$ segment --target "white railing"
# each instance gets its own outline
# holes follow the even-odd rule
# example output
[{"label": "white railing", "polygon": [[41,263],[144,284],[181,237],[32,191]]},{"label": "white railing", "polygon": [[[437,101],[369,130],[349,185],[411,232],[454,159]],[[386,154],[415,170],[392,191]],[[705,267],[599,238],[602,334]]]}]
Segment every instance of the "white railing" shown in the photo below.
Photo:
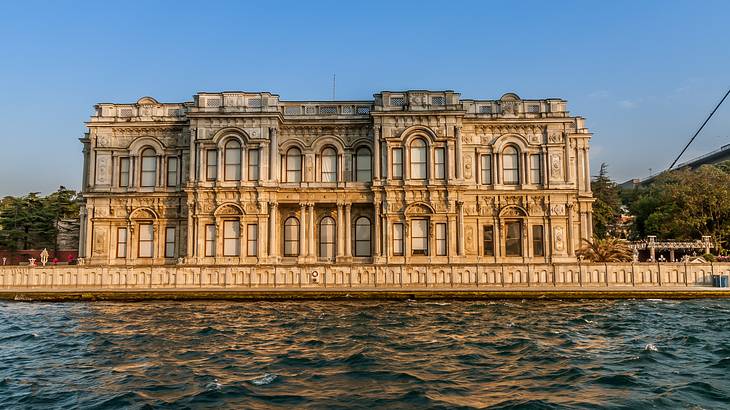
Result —
[{"label": "white railing", "polygon": [[483,287],[487,288],[516,287],[593,287],[622,286],[631,287],[654,286],[709,286],[712,282],[712,275],[730,275],[730,264],[637,263],[633,264],[546,264],[512,265],[486,264],[414,265],[336,265],[316,264],[290,267],[277,265],[219,266],[147,266],[125,267],[101,266],[0,267],[0,288],[7,289],[49,288],[61,289],[107,288],[112,289],[135,288],[312,288],[430,288]]}]

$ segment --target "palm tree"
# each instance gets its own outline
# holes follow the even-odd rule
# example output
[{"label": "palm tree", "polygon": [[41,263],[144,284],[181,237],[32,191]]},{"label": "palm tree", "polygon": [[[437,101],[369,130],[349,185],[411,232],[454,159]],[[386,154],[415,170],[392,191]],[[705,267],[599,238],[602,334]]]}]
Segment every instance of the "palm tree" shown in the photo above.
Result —
[{"label": "palm tree", "polygon": [[604,239],[599,239],[595,237],[592,242],[584,239],[585,245],[576,252],[576,255],[593,262],[628,262],[633,260],[633,252],[628,246],[627,241],[612,237],[608,237]]}]

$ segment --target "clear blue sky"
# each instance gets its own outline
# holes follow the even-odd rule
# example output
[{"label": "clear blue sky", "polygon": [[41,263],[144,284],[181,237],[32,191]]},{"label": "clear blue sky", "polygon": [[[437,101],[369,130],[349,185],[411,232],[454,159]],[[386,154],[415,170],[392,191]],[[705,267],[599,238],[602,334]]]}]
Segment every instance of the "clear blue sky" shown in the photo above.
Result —
[{"label": "clear blue sky", "polygon": [[[595,174],[601,162],[608,162],[610,175],[619,182],[667,166],[730,85],[730,1],[627,1],[415,2],[242,2],[127,1],[123,2],[57,2],[3,1],[0,8],[0,195],[53,191],[60,185],[80,187],[82,160],[80,138],[95,102],[133,102],[145,94],[166,102],[188,101],[198,91],[243,90],[269,90],[286,99],[330,99],[332,74],[337,73],[337,99],[369,99],[376,91],[388,89],[454,89],[467,98],[496,98],[511,90],[525,98],[561,97],[568,100],[571,113],[586,117],[592,133],[592,167]],[[685,156],[685,160],[730,143],[730,105],[727,101]]]}]

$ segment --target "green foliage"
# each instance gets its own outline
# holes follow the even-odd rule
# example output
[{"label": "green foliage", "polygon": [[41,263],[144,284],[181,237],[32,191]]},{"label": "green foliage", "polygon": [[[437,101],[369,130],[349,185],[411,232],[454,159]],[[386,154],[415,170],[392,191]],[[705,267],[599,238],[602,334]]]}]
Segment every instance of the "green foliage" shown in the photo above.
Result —
[{"label": "green foliage", "polygon": [[593,205],[593,233],[600,239],[615,235],[617,223],[621,215],[621,209],[622,205],[621,196],[621,191],[617,184],[608,177],[606,163],[602,163],[600,170],[599,175],[595,177],[591,183],[591,187],[595,201]]},{"label": "green foliage", "polygon": [[576,251],[576,255],[592,262],[628,262],[633,260],[633,252],[628,246],[627,242],[621,239],[610,237],[604,239],[596,238],[591,242],[583,238],[585,245]]},{"label": "green foliage", "polygon": [[61,186],[59,190],[45,197],[41,197],[36,193],[31,193],[25,196],[17,197],[8,196],[0,200],[0,249],[15,251],[21,249],[37,249],[44,248],[55,249],[58,232],[57,224],[60,219],[67,218],[77,218],[80,204],[80,197],[76,192]]},{"label": "green foliage", "polygon": [[710,262],[714,262],[717,260],[716,256],[710,253],[705,253],[707,254],[702,255],[702,258],[706,260],[704,261]]},{"label": "green foliage", "polygon": [[655,235],[660,239],[693,240],[705,235],[710,235],[721,253],[730,237],[730,166],[722,165],[704,165],[695,170],[686,168],[666,173],[645,189],[638,191],[630,205],[631,212],[635,216],[633,229],[635,237],[644,237],[648,235]]}]

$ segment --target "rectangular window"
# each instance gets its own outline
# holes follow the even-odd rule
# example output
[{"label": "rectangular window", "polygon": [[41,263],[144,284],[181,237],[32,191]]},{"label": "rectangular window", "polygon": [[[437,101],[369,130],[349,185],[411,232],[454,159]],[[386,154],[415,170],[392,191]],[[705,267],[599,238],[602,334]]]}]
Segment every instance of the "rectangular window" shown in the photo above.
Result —
[{"label": "rectangular window", "polygon": [[437,223],[435,227],[436,227],[436,252],[437,256],[447,256],[447,227],[445,223]]},{"label": "rectangular window", "polygon": [[[157,172],[157,156],[153,155],[147,155],[143,154],[141,157],[141,171],[140,175],[141,179],[140,184],[143,187],[152,187],[156,186]],[[153,151],[148,149],[144,151],[147,152],[151,152]]]},{"label": "rectangular window", "polygon": [[259,180],[259,149],[252,149],[248,151],[248,180],[255,181]]},{"label": "rectangular window", "polygon": [[173,187],[177,185],[178,163],[178,157],[169,157],[167,164],[167,187]]},{"label": "rectangular window", "polygon": [[538,154],[530,155],[530,179],[533,184],[542,184],[542,175],[541,156]]},{"label": "rectangular window", "polygon": [[401,148],[394,148],[392,151],[393,156],[392,161],[392,179],[403,179],[403,152]]},{"label": "rectangular window", "polygon": [[167,227],[165,234],[165,258],[173,258],[175,255],[175,227]]},{"label": "rectangular window", "polygon": [[153,224],[140,224],[139,229],[138,250],[139,248],[138,256],[141,258],[149,258],[153,257],[154,243],[153,237],[154,233]]},{"label": "rectangular window", "polygon": [[247,256],[257,256],[258,248],[257,244],[258,236],[258,224],[247,224]]},{"label": "rectangular window", "polygon": [[116,258],[126,258],[127,254],[127,228],[117,228],[117,245]]},{"label": "rectangular window", "polygon": [[217,176],[217,150],[206,150],[206,180],[216,180]]},{"label": "rectangular window", "polygon": [[210,224],[205,226],[205,256],[210,257],[215,256],[216,246],[216,229],[214,224]]},{"label": "rectangular window", "polygon": [[483,227],[483,248],[484,256],[494,256],[494,230],[492,225],[487,225]]},{"label": "rectangular window", "polygon": [[533,252],[534,256],[544,256],[545,254],[544,244],[543,225],[534,225],[532,228],[532,232]]},{"label": "rectangular window", "polygon": [[445,148],[435,148],[435,179],[445,179]]},{"label": "rectangular window", "polygon": [[492,184],[492,159],[491,155],[481,155],[481,184],[488,185]]},{"label": "rectangular window", "polygon": [[119,167],[119,187],[129,187],[130,163],[130,158],[126,158],[120,158]]},{"label": "rectangular window", "polygon": [[522,256],[522,244],[521,237],[522,235],[521,222],[517,221],[512,222],[506,222],[506,237],[505,244],[506,256]]},{"label": "rectangular window", "polygon": [[412,249],[412,255],[428,255],[428,220],[422,219],[417,219],[412,221],[412,231],[411,235]]},{"label": "rectangular window", "polygon": [[240,225],[239,221],[235,220],[233,221],[224,221],[223,231],[223,241],[223,256],[240,256]]},{"label": "rectangular window", "polygon": [[397,256],[402,256],[404,253],[404,244],[403,240],[404,232],[404,225],[401,223],[393,223],[393,254]]}]

